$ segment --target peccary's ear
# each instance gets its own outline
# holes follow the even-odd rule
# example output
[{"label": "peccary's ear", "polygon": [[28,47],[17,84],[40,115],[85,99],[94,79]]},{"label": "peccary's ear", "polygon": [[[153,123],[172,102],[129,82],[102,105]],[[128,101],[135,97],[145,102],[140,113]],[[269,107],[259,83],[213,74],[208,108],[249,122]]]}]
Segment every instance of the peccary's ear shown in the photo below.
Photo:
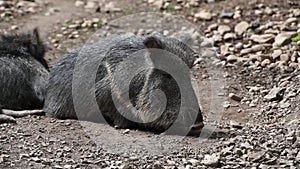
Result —
[{"label": "peccary's ear", "polygon": [[33,30],[32,37],[32,43],[37,45],[40,44],[40,38],[38,28],[34,28]]},{"label": "peccary's ear", "polygon": [[161,39],[160,41],[157,37],[153,36],[148,36],[150,37],[146,37],[144,41],[144,45],[148,48],[157,48],[162,49],[163,47],[163,43],[162,45]]}]

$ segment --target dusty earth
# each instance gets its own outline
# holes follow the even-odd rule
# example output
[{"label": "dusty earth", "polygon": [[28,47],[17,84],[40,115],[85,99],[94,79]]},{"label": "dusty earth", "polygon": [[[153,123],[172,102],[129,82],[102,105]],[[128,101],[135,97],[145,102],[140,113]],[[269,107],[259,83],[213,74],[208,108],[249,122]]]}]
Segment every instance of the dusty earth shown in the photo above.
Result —
[{"label": "dusty earth", "polygon": [[[197,27],[202,35],[212,38],[216,37],[214,31],[220,31],[220,25],[228,25],[232,31],[239,22],[244,21],[250,23],[249,31],[239,35],[215,41],[217,57],[201,60],[199,65],[193,69],[193,73],[197,80],[199,88],[199,97],[203,110],[207,127],[199,138],[163,135],[157,135],[153,133],[129,130],[117,130],[105,124],[97,124],[72,120],[64,121],[42,116],[31,116],[17,119],[17,124],[0,124],[0,168],[156,168],[300,168],[300,103],[300,80],[298,60],[291,59],[281,66],[282,56],[268,60],[274,65],[264,66],[262,58],[266,56],[273,57],[274,47],[265,44],[263,51],[258,51],[251,56],[239,55],[241,47],[236,47],[240,42],[242,49],[256,45],[248,34],[265,34],[267,29],[272,29],[277,35],[281,30],[299,32],[299,21],[300,13],[296,11],[300,6],[299,1],[263,0],[230,0],[209,2],[201,1],[162,1],[162,5],[154,1],[115,0],[111,1],[98,0],[92,1],[87,0],[81,1],[68,0],[26,1],[13,0],[11,5],[3,5],[4,1],[0,1],[0,5],[7,9],[0,8],[0,33],[6,33],[30,31],[33,27],[38,27],[49,48],[46,58],[51,66],[64,53],[84,44],[98,30],[102,29],[106,32],[113,31],[106,23],[124,16],[141,12],[169,13],[183,16]],[[290,42],[278,48],[288,54],[300,51],[300,43]],[[282,28],[276,27],[277,22],[285,22],[291,18],[296,18],[296,24]],[[211,16],[200,16],[194,17],[197,12],[207,10]],[[228,51],[224,50],[223,45],[228,45]],[[250,58],[255,56],[260,56],[259,60]],[[6,15],[8,9],[12,9],[11,13]],[[180,5],[185,2],[191,6]],[[239,57],[233,59],[233,54]],[[213,93],[215,88],[217,93]]]}]

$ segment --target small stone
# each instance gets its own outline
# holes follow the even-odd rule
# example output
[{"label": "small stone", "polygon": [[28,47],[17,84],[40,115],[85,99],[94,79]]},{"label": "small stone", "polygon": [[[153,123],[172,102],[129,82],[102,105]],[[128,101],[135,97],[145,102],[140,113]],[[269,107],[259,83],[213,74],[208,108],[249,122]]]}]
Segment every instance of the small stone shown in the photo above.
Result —
[{"label": "small stone", "polygon": [[300,15],[300,9],[298,8],[296,9],[294,9],[293,12],[294,17],[299,17]]},{"label": "small stone", "polygon": [[[250,48],[246,48],[248,49],[242,49],[240,52],[242,55],[247,54],[252,52],[252,49]],[[251,60],[251,59],[250,58],[250,60]]]},{"label": "small stone", "polygon": [[230,121],[231,126],[234,128],[238,129],[242,129],[243,127],[244,126],[240,123],[235,121]]},{"label": "small stone", "polygon": [[227,62],[231,63],[235,62],[239,60],[239,59],[240,58],[235,55],[230,55],[226,58],[227,60]]},{"label": "small stone", "polygon": [[273,9],[272,9],[268,7],[266,7],[264,11],[266,14],[271,15],[274,13]]},{"label": "small stone", "polygon": [[275,87],[272,89],[271,90],[264,98],[265,99],[268,101],[272,101],[279,100],[283,97],[280,95],[280,93],[282,90],[281,88]]},{"label": "small stone", "polygon": [[20,28],[16,25],[12,25],[11,28],[11,30],[16,30]]},{"label": "small stone", "polygon": [[217,167],[219,163],[219,159],[220,157],[218,155],[214,154],[212,155],[205,155],[204,158],[201,162],[203,164],[207,166],[213,167]]},{"label": "small stone", "polygon": [[279,34],[275,37],[275,41],[273,45],[276,46],[282,46],[287,44],[291,41],[291,37],[292,37],[297,34],[294,32],[284,32]]},{"label": "small stone", "polygon": [[66,165],[62,168],[67,169],[71,169],[72,167],[72,165]]},{"label": "small stone", "polygon": [[38,163],[41,162],[41,161],[42,160],[37,157],[32,157],[31,160]]},{"label": "small stone", "polygon": [[155,0],[153,3],[153,5],[159,8],[160,9],[162,9],[164,4],[163,0]]},{"label": "small stone", "polygon": [[105,5],[104,10],[104,12],[120,12],[123,10],[120,8],[115,7],[115,6],[114,2],[109,2],[109,3]]},{"label": "small stone", "polygon": [[249,57],[250,60],[253,61],[262,61],[262,59],[259,55],[255,55],[251,54]]},{"label": "small stone", "polygon": [[220,35],[224,35],[226,33],[231,31],[231,28],[229,26],[225,25],[220,25],[218,28],[218,33],[219,31]]},{"label": "small stone", "polygon": [[249,38],[255,42],[260,43],[273,43],[275,38],[275,35],[271,34],[257,35],[253,34],[255,35],[253,35]]},{"label": "small stone", "polygon": [[224,38],[225,41],[231,40],[236,38],[236,37],[235,33],[226,33],[223,38]]},{"label": "small stone", "polygon": [[214,0],[206,0],[208,4],[209,3],[214,3],[216,1]]},{"label": "small stone", "polygon": [[266,34],[274,34],[275,35],[279,33],[279,31],[274,29],[268,29],[263,32]]},{"label": "small stone", "polygon": [[88,1],[86,5],[85,6],[86,9],[92,9],[96,8],[96,3],[92,1]]},{"label": "small stone", "polygon": [[242,49],[243,47],[243,43],[239,42],[235,45],[236,50],[237,49]]},{"label": "small stone", "polygon": [[76,1],[75,2],[75,6],[77,7],[84,6],[85,3],[82,1],[78,0]]},{"label": "small stone", "polygon": [[223,39],[221,35],[220,34],[217,34],[213,35],[211,39],[215,42],[221,42]]},{"label": "small stone", "polygon": [[195,18],[205,20],[211,20],[212,18],[212,14],[209,12],[205,11],[201,11],[195,14]]},{"label": "small stone", "polygon": [[130,133],[130,129],[126,129],[126,130],[121,133],[123,134],[129,134]]},{"label": "small stone", "polygon": [[176,162],[171,160],[167,160],[168,165],[175,165],[176,163]]},{"label": "small stone", "polygon": [[241,14],[239,13],[235,13],[233,17],[233,19],[237,19],[241,18]]},{"label": "small stone", "polygon": [[220,16],[222,17],[220,18],[229,18],[229,19],[233,18],[234,14],[233,12],[222,12]]},{"label": "small stone", "polygon": [[239,23],[235,26],[234,31],[238,34],[236,35],[241,36],[250,26],[248,22],[243,21]]},{"label": "small stone", "polygon": [[211,24],[208,28],[209,31],[212,31],[217,29],[218,28],[218,24],[214,23],[215,24]]},{"label": "small stone", "polygon": [[291,57],[291,61],[293,62],[297,62],[297,61],[299,57],[298,52],[296,51],[294,51]]},{"label": "small stone", "polygon": [[230,93],[229,95],[229,99],[230,98],[233,100],[240,102],[242,99],[243,98],[233,93]]},{"label": "small stone", "polygon": [[298,21],[299,20],[295,17],[291,18],[288,18],[285,22],[285,24],[297,23]]},{"label": "small stone", "polygon": [[200,162],[200,161],[195,159],[191,159],[187,161],[189,162],[194,166],[198,165]]},{"label": "small stone", "polygon": [[250,48],[245,49],[241,50],[241,52],[239,53],[244,54],[252,53],[264,50],[266,48],[262,45],[255,45]]},{"label": "small stone", "polygon": [[249,88],[249,92],[252,93],[260,91],[260,88],[256,86],[253,86]]},{"label": "small stone", "polygon": [[221,53],[222,56],[226,56],[230,54],[229,50],[229,46],[225,45],[223,45],[220,47]]},{"label": "small stone", "polygon": [[249,157],[248,157],[251,162],[257,162],[264,158],[265,152],[261,151],[257,151],[259,152],[254,152],[249,154]]},{"label": "small stone", "polygon": [[271,64],[272,63],[270,59],[264,59],[261,63],[262,68],[263,67],[267,67],[266,66]]},{"label": "small stone", "polygon": [[282,50],[278,49],[279,50],[274,50],[272,54],[272,58],[275,60],[280,57],[281,53],[282,55]]},{"label": "small stone", "polygon": [[280,57],[280,61],[285,62],[287,63],[290,59],[288,54],[281,54]]},{"label": "small stone", "polygon": [[227,155],[232,154],[232,150],[234,146],[232,146],[222,149],[221,154],[221,156],[225,157]]}]

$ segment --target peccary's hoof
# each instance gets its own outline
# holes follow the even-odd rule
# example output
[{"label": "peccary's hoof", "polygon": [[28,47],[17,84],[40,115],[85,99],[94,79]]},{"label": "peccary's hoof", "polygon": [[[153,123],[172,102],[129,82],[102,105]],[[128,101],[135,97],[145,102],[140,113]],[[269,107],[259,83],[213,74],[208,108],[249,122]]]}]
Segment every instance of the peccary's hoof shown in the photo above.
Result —
[{"label": "peccary's hoof", "polygon": [[191,136],[199,136],[201,132],[203,127],[204,127],[204,123],[202,122],[195,124],[191,127],[190,133],[189,131],[188,135]]}]

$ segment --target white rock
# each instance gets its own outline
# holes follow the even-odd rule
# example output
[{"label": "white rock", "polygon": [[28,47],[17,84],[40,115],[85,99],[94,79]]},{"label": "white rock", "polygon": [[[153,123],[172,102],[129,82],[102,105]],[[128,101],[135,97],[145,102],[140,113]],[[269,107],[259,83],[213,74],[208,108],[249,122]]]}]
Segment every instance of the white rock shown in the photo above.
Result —
[{"label": "white rock", "polygon": [[85,3],[82,1],[78,0],[76,1],[75,2],[75,6],[77,7],[84,6]]},{"label": "white rock", "polygon": [[199,12],[194,15],[196,17],[194,18],[206,20],[211,20],[212,18],[212,14],[209,12],[205,11],[201,11]]},{"label": "white rock", "polygon": [[201,163],[207,166],[216,167],[218,166],[219,162],[219,157],[220,159],[219,155],[213,154],[211,155],[205,155],[203,161],[202,159]]},{"label": "white rock", "polygon": [[234,30],[237,34],[239,36],[243,34],[250,26],[248,22],[243,21],[239,23],[235,26]]},{"label": "white rock", "polygon": [[271,34],[268,34],[258,35],[255,34],[253,35],[249,38],[255,42],[260,43],[273,43],[275,38],[275,35]]},{"label": "white rock", "polygon": [[107,12],[120,12],[123,10],[120,8],[115,7],[115,3],[114,2],[110,2],[104,6],[104,11]]},{"label": "white rock", "polygon": [[237,38],[236,37],[235,33],[226,33],[223,38],[224,38],[224,40],[228,41],[229,40]]},{"label": "white rock", "polygon": [[86,9],[91,9],[96,8],[96,3],[92,1],[88,1],[86,5],[85,6]]},{"label": "white rock", "polygon": [[218,28],[218,32],[222,35],[224,35],[226,33],[231,31],[231,28],[229,26],[225,25],[220,25]]},{"label": "white rock", "polygon": [[282,55],[282,50],[278,49],[279,50],[274,50],[272,54],[272,58],[275,60],[280,57],[281,53]]},{"label": "white rock", "polygon": [[280,92],[282,89],[277,87],[275,87],[272,89],[271,90],[264,98],[265,99],[268,101],[272,101],[278,99],[278,96]]},{"label": "white rock", "polygon": [[275,41],[273,45],[274,46],[281,46],[286,44],[290,42],[292,37],[292,36],[296,35],[296,32],[283,32],[279,34],[275,37]]}]

